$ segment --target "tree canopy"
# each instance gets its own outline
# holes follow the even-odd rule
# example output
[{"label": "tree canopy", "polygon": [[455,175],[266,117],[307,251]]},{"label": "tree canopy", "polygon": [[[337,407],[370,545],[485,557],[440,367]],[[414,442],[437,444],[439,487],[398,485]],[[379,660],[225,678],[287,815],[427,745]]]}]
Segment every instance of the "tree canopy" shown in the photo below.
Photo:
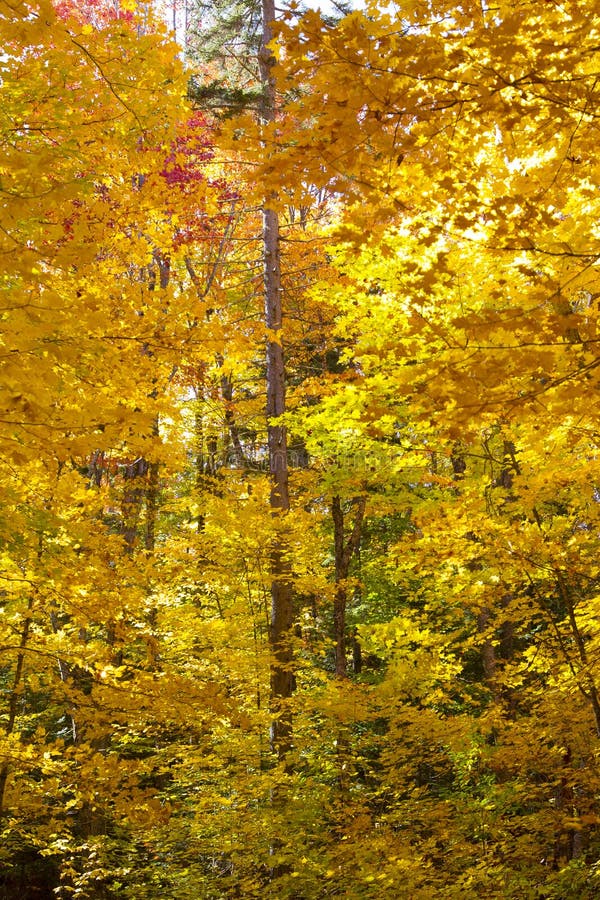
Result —
[{"label": "tree canopy", "polygon": [[1,0],[0,311],[0,898],[118,900],[275,897],[289,900],[480,897],[591,900],[600,894],[600,419],[596,410],[600,251],[598,173],[600,25],[592,0],[378,4],[330,17],[295,4],[186,3],[186,48],[178,47],[149,5],[131,0]]}]

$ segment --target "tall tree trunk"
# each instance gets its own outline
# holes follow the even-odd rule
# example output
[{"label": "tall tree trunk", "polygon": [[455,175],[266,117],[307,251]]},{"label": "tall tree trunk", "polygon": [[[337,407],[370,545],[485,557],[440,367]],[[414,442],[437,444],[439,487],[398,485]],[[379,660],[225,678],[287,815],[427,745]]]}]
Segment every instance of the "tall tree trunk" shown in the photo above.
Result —
[{"label": "tall tree trunk", "polygon": [[[267,331],[266,362],[266,382],[267,396],[266,409],[270,475],[272,482],[270,502],[277,529],[271,556],[271,605],[270,642],[272,654],[271,675],[271,707],[273,715],[271,730],[271,746],[279,760],[285,760],[292,745],[292,715],[287,702],[293,694],[294,681],[292,668],[293,656],[290,641],[293,618],[293,601],[289,562],[286,556],[284,515],[289,509],[287,439],[285,427],[272,421],[284,413],[286,408],[284,357],[281,339],[282,319],[282,307],[279,218],[275,206],[276,197],[272,194],[265,197],[263,203],[263,218],[264,314]],[[259,60],[262,89],[261,120],[264,126],[276,120],[276,95],[272,68],[275,61],[268,47],[272,37],[271,24],[275,18],[275,0],[262,0],[263,29]]]},{"label": "tall tree trunk", "polygon": [[[151,461],[148,472],[148,483],[146,491],[146,513],[144,545],[148,557],[154,556],[156,540],[156,522],[158,510],[159,488],[159,464]],[[153,670],[157,668],[159,660],[159,641],[156,633],[157,625],[157,607],[153,603],[148,613],[149,633],[146,638],[147,656],[148,666]]]},{"label": "tall tree trunk", "polygon": [[[8,695],[8,714],[4,729],[6,735],[11,736],[14,730],[17,717],[19,697],[21,696],[25,654],[30,635],[33,607],[33,600],[30,596],[22,624],[13,679]],[[3,816],[5,809],[5,794],[10,768],[9,761],[5,760],[0,767],[0,820]]]},{"label": "tall tree trunk", "polygon": [[360,497],[356,502],[356,510],[353,528],[346,540],[344,529],[344,514],[340,497],[337,495],[332,498],[332,515],[334,527],[335,573],[334,618],[335,670],[336,676],[344,679],[347,675],[346,644],[346,623],[347,591],[346,582],[349,572],[350,564],[359,547],[366,504],[366,497]]},{"label": "tall tree trunk", "polygon": [[[359,549],[366,504],[366,497],[359,497],[356,501],[356,510],[354,522],[350,535],[346,538],[344,528],[344,512],[340,496],[336,494],[332,499],[332,515],[334,527],[335,584],[333,619],[334,623],[335,670],[336,678],[347,679],[346,637],[347,580],[352,559]],[[336,739],[336,753],[338,769],[338,784],[342,803],[346,802],[349,796],[350,784],[350,733],[347,725],[340,723]],[[355,636],[356,645],[359,642]]]}]

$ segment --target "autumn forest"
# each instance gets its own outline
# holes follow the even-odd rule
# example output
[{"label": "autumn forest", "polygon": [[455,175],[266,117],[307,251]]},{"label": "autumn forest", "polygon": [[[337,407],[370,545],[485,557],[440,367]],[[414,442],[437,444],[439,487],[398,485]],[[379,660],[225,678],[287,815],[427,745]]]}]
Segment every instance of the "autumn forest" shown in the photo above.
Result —
[{"label": "autumn forest", "polygon": [[600,896],[600,18],[594,0],[377,0],[320,11],[273,0],[188,0],[163,9],[135,0],[0,0],[0,836],[0,900],[218,900],[222,898],[409,900],[481,898],[591,900]]}]

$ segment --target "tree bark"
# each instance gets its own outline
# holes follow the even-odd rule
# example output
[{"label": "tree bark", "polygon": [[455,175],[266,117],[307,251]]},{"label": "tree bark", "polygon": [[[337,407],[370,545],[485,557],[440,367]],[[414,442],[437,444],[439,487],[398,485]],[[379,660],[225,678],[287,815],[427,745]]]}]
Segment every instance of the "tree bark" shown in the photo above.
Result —
[{"label": "tree bark", "polygon": [[344,530],[344,515],[340,498],[337,494],[332,500],[332,514],[334,526],[335,572],[334,619],[335,665],[336,676],[343,678],[347,677],[346,642],[346,621],[347,595],[346,580],[348,576],[351,561],[358,549],[360,541],[366,505],[366,497],[358,497],[354,525],[350,535],[346,540]]},{"label": "tree bark", "polygon": [[[8,717],[4,729],[7,737],[13,733],[17,716],[19,698],[21,694],[25,654],[30,635],[33,607],[33,598],[30,598],[24,618],[21,631],[13,681],[8,696]],[[10,770],[9,762],[5,761],[0,768],[0,820],[3,816],[5,811],[5,796],[7,783]]]},{"label": "tree bark", "polygon": [[[287,439],[285,426],[273,421],[286,411],[284,355],[281,336],[283,314],[281,285],[279,216],[275,208],[276,196],[270,193],[263,200],[263,226],[262,230],[264,289],[264,316],[267,332],[266,355],[266,402],[267,434],[271,483],[270,506],[276,522],[276,534],[271,555],[271,614],[269,635],[272,655],[270,685],[272,718],[271,731],[271,746],[278,759],[285,760],[292,746],[292,715],[287,701],[292,697],[294,685],[293,656],[290,640],[293,621],[293,600],[289,561],[286,554],[284,517],[289,509]],[[273,74],[274,59],[268,47],[272,37],[271,24],[276,16],[274,0],[262,0],[262,16],[263,28],[259,62],[262,89],[261,122],[266,126],[273,122],[276,116],[276,95]]]}]

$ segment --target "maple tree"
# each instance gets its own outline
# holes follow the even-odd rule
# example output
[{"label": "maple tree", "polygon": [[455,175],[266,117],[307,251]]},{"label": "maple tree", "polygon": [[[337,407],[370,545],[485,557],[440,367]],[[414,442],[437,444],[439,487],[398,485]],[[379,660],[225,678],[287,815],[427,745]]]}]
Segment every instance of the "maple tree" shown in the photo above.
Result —
[{"label": "maple tree", "polygon": [[374,2],[337,20],[264,6],[257,59],[238,41],[235,67],[203,62],[189,79],[172,44],[144,6],[7,0],[2,5],[2,314],[0,727],[0,895],[106,898],[203,897],[595,897],[598,892],[598,771],[600,723],[596,349],[598,240],[595,159],[598,33],[592,3],[406,4],[396,11]]},{"label": "maple tree", "polygon": [[[412,29],[408,13],[402,29],[386,15],[371,19],[357,12],[334,29],[324,29],[311,14],[303,31],[290,28],[285,59],[300,73],[309,45],[308,66],[321,87],[298,100],[311,124],[305,135],[283,144],[300,166],[319,157],[320,172],[361,199],[339,227],[338,265],[348,283],[336,288],[341,335],[352,335],[355,375],[344,396],[334,392],[322,412],[305,416],[314,454],[324,438],[314,425],[331,423],[324,410],[353,420],[346,439],[367,448],[375,435],[387,447],[374,458],[387,462],[389,477],[405,472],[404,502],[413,523],[394,555],[395,580],[422,593],[415,614],[379,628],[378,653],[400,642],[388,668],[388,688],[420,692],[428,682],[429,703],[437,701],[424,671],[416,681],[401,659],[411,635],[425,655],[451,653],[435,677],[446,681],[447,701],[438,696],[440,729],[460,695],[458,657],[470,645],[479,656],[478,691],[484,683],[491,699],[467,702],[476,717],[468,726],[486,747],[469,802],[486,810],[475,843],[482,843],[490,860],[477,871],[467,867],[458,889],[513,891],[541,883],[558,896],[596,890],[582,859],[593,859],[594,811],[591,736],[598,726],[593,662],[595,569],[574,562],[595,532],[596,499],[590,469],[596,425],[582,387],[595,367],[594,228],[580,229],[570,205],[589,197],[587,176],[570,150],[596,128],[591,111],[596,81],[588,62],[595,37],[582,10],[552,8],[546,15],[526,3],[509,10],[432,10],[426,27]],[[517,749],[526,733],[535,747],[557,748],[547,770],[526,780],[524,809],[518,810],[519,790],[505,768],[513,751],[514,772],[537,766]],[[553,709],[569,706],[573,715],[565,729],[535,698],[552,694],[552,684],[567,692]],[[316,100],[325,93],[338,121],[335,130]],[[473,677],[471,661],[462,678],[466,703]],[[574,752],[572,736],[577,731],[588,749]],[[428,73],[410,72],[421,64],[427,47]],[[448,805],[438,803],[437,816],[449,815]],[[446,768],[452,772],[452,746],[448,746]],[[507,856],[517,875],[503,867]]]}]

